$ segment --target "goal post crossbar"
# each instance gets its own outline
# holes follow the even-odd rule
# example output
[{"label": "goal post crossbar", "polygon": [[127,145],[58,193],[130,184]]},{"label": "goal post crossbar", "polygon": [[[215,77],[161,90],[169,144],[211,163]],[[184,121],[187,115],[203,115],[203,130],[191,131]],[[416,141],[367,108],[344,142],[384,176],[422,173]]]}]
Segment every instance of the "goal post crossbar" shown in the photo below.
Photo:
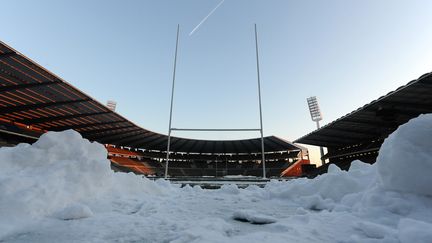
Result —
[{"label": "goal post crossbar", "polygon": [[233,131],[241,132],[254,131],[261,131],[261,129],[257,128],[247,128],[241,129],[243,128],[235,129],[229,129],[231,128],[225,129],[218,129],[196,128],[171,128],[172,131],[190,131],[199,132],[203,131],[204,132],[208,131],[208,132]]}]

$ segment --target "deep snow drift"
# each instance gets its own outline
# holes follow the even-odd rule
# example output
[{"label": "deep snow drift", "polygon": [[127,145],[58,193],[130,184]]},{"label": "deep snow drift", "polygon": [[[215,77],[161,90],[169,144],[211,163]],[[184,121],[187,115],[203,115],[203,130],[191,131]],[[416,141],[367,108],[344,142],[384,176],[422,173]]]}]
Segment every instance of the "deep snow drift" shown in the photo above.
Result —
[{"label": "deep snow drift", "polygon": [[354,160],[349,171],[342,171],[334,165],[329,167],[329,173],[313,179],[299,179],[286,182],[271,181],[264,189],[253,186],[241,190],[234,185],[227,185],[218,190],[204,190],[199,187],[189,187],[179,188],[163,180],[154,182],[133,174],[113,173],[110,168],[103,145],[87,141],[74,131],[52,132],[45,134],[33,145],[21,144],[13,148],[0,148],[0,242],[292,242],[432,242],[432,155],[432,115],[423,115],[400,127],[386,139],[380,151],[376,164],[370,165]]}]

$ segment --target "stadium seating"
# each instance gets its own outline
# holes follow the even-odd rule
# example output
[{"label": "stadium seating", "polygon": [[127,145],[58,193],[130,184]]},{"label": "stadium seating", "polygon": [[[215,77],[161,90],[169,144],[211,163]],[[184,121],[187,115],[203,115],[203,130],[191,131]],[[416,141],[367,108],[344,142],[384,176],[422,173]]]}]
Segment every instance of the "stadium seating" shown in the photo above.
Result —
[{"label": "stadium seating", "polygon": [[123,167],[126,167],[130,169],[134,172],[141,174],[150,175],[154,175],[155,173],[155,171],[151,168],[140,162],[140,161],[129,158],[123,157],[111,156],[113,157],[110,157],[111,162],[114,163]]},{"label": "stadium seating", "polygon": [[[237,175],[262,177],[262,164],[255,161],[231,161],[221,159],[216,161],[211,161],[199,159],[208,157],[197,154],[190,155],[184,155],[172,156],[169,165],[168,174],[172,177],[185,177],[189,176],[194,177],[210,176],[211,177],[219,177]],[[162,157],[167,155],[161,154],[159,156],[154,152],[131,151],[127,149],[112,147],[108,147],[109,157],[116,166],[116,168],[121,168],[129,170],[139,174],[163,176],[165,172],[165,163],[149,158],[150,157]],[[279,177],[282,171],[286,169],[292,164],[286,160],[277,159],[269,160],[266,163],[266,173],[268,177]],[[181,160],[172,158],[196,158],[192,160]],[[273,158],[279,156],[278,154],[273,154]],[[234,158],[234,155],[229,158]]]}]

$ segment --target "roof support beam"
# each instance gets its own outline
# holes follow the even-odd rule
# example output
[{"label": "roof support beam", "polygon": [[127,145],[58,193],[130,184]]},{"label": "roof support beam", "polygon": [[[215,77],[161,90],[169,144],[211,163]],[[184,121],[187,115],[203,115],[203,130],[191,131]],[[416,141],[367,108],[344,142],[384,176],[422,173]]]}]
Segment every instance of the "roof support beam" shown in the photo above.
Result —
[{"label": "roof support beam", "polygon": [[[275,139],[275,137],[273,136],[269,136],[264,138],[265,140],[266,141],[270,141],[278,145],[279,146],[281,146],[285,148],[286,146],[287,145],[283,143],[285,142],[286,144],[286,141],[282,141],[279,139]],[[291,146],[296,147],[295,145],[291,144],[289,145],[293,145]]]},{"label": "roof support beam", "polygon": [[137,134],[126,136],[126,137],[124,136],[118,140],[114,142],[119,145],[124,146],[130,147],[128,146],[130,145],[125,144],[129,141],[134,141],[138,139],[142,139],[144,137],[142,136],[146,134],[147,133],[137,133]]},{"label": "roof support beam", "polygon": [[85,113],[68,115],[56,116],[40,118],[33,119],[29,119],[19,120],[19,122],[29,125],[41,124],[42,123],[51,122],[68,119],[76,118],[93,116],[107,114],[112,113],[112,111],[105,111],[103,112]]},{"label": "roof support beam", "polygon": [[[133,127],[137,127],[134,125],[128,125],[119,127],[101,128],[99,129],[94,129],[87,131],[80,132],[83,137],[87,137],[88,136],[90,137],[98,134],[101,133],[107,132],[120,130],[121,129],[125,129]],[[106,133],[105,134],[106,136]]]},{"label": "roof support beam", "polygon": [[[249,144],[252,144],[251,150],[255,152],[256,153],[260,151],[261,147],[260,141],[257,139],[251,139],[247,141],[251,143]],[[275,148],[274,146],[270,146],[270,145],[268,141],[265,138],[264,143],[265,147],[269,150],[271,151],[275,150]],[[270,147],[270,150],[269,148]]]},{"label": "roof support beam", "polygon": [[363,140],[359,141],[358,139],[354,139],[351,137],[342,136],[334,135],[330,135],[319,133],[320,134],[315,134],[313,135],[314,137],[323,138],[324,141],[334,141],[338,143],[347,144],[355,144],[360,143],[365,140]]},{"label": "roof support beam", "polygon": [[250,148],[251,147],[247,145],[244,143],[248,140],[238,140],[239,144],[240,142],[240,147],[242,147],[246,149],[247,153],[252,153]]},{"label": "roof support beam", "polygon": [[4,53],[1,53],[0,56],[0,60],[10,57],[17,55],[19,55],[15,52],[8,52]]},{"label": "roof support beam", "polygon": [[431,88],[432,86],[432,77],[430,72],[427,77],[424,77],[418,80],[419,81],[416,85],[420,85],[424,86],[423,85],[428,88]]},{"label": "roof support beam", "polygon": [[[387,127],[389,124],[389,122],[386,122],[380,121],[377,119],[370,119],[372,120],[362,118],[346,117],[337,122],[343,123],[362,124],[373,128],[373,127],[377,126],[382,128],[383,127]],[[327,127],[328,126],[321,128],[323,129]],[[319,131],[318,129],[317,131]]]},{"label": "roof support beam", "polygon": [[63,126],[59,126],[50,128],[51,130],[60,131],[68,129],[77,129],[86,128],[94,126],[99,126],[113,124],[124,123],[129,121],[123,120],[120,121],[100,122],[91,123],[87,123],[76,125],[72,125],[68,126],[68,125]]},{"label": "roof support beam", "polygon": [[[129,138],[143,133],[147,133],[148,131],[141,128],[137,129],[136,131],[134,128],[134,130],[124,133],[108,136],[101,137],[96,140],[101,143],[108,144],[115,142],[119,145],[124,145],[120,142],[125,138]],[[136,133],[131,135],[130,135],[131,133]]]},{"label": "roof support beam", "polygon": [[234,151],[233,153],[239,153],[239,149],[236,142],[235,141],[231,141],[231,145]]},{"label": "roof support beam", "polygon": [[371,148],[359,150],[351,151],[343,153],[338,153],[340,154],[334,153],[328,153],[324,156],[323,157],[327,159],[332,159],[340,157],[348,156],[353,155],[364,153],[375,152],[379,151],[380,147],[379,146],[377,147]]},{"label": "roof support beam", "polygon": [[[207,142],[206,140],[202,141],[203,140],[186,140],[186,142],[177,147],[177,150],[179,150],[183,149],[183,147],[189,148],[187,152],[196,151],[202,151],[202,149],[206,146]],[[188,143],[193,143],[190,145],[188,145]],[[187,145],[189,146],[186,146]]]},{"label": "roof support beam", "polygon": [[346,144],[335,143],[326,141],[321,139],[315,138],[311,138],[308,136],[307,138],[296,140],[296,143],[306,144],[316,146],[330,147],[335,148],[344,146]]},{"label": "roof support beam", "polygon": [[21,89],[37,87],[49,85],[58,84],[64,83],[62,81],[58,80],[56,81],[50,82],[34,83],[30,83],[14,85],[0,86],[0,92],[5,92],[13,90],[17,90]]},{"label": "roof support beam", "polygon": [[172,137],[171,140],[171,146],[174,147],[174,145],[178,144],[179,142],[179,141],[183,140],[176,137]]},{"label": "roof support beam", "polygon": [[364,110],[362,112],[375,120],[381,121],[385,123],[394,122],[398,122],[402,119],[417,117],[419,115],[425,113],[429,113],[432,111],[432,107],[427,108],[427,109],[422,107],[422,104],[417,107],[410,107],[408,104],[407,107],[396,106],[390,107],[392,106],[386,107],[384,109],[387,114],[380,114],[380,108]]},{"label": "roof support beam", "polygon": [[102,140],[106,138],[110,138],[116,135],[124,135],[124,134],[138,131],[142,130],[142,128],[134,126],[132,126],[136,128],[134,128],[127,131],[121,131],[113,130],[113,131],[101,134],[97,134],[89,136],[87,137],[92,140],[98,140],[96,141]]},{"label": "roof support beam", "polygon": [[155,140],[156,139],[160,138],[160,134],[153,134],[149,136],[142,138],[144,137],[139,137],[132,140],[129,140],[128,143],[125,143],[125,146],[136,147],[136,145],[143,145],[147,143]]},{"label": "roof support beam", "polygon": [[326,127],[327,130],[331,131],[340,132],[346,134],[352,134],[356,136],[357,135],[366,135],[377,136],[381,135],[381,134],[377,132],[366,131],[362,131],[354,130],[357,128],[343,128],[332,126],[334,127]]},{"label": "roof support beam", "polygon": [[[432,112],[432,104],[430,100],[426,101],[428,102],[416,102],[418,103],[412,102],[388,101],[381,101],[379,107],[394,109],[396,114],[399,113],[410,115],[419,115],[419,110],[421,110],[421,112]],[[431,97],[432,99],[432,95],[428,95]]]},{"label": "roof support beam", "polygon": [[[355,143],[360,140],[371,139],[372,137],[374,137],[367,134],[361,134],[357,133],[357,134],[348,133],[348,134],[341,131],[333,131],[329,129],[324,129],[320,131],[319,135],[321,135],[327,137],[335,138],[340,139],[346,139],[351,140]],[[376,135],[379,136],[379,134]]]},{"label": "roof support beam", "polygon": [[11,106],[0,108],[0,115],[2,115],[10,113],[23,111],[32,110],[50,107],[55,106],[59,106],[69,104],[91,101],[91,99],[89,98],[84,98],[86,99],[73,100],[57,102],[58,101],[44,103],[32,104],[27,105]]},{"label": "roof support beam", "polygon": [[211,153],[213,153],[214,155],[215,151],[215,142],[212,142],[210,143],[211,147],[211,151],[210,149]]},{"label": "roof support beam", "polygon": [[[151,148],[152,147],[160,145],[161,143],[165,143],[166,145],[167,139],[166,141],[166,137],[162,136],[159,135],[159,137],[151,140],[152,141],[148,141],[145,145]],[[135,147],[135,144],[134,144],[132,145],[131,146],[131,147]],[[171,152],[176,152],[174,151],[173,151]]]}]

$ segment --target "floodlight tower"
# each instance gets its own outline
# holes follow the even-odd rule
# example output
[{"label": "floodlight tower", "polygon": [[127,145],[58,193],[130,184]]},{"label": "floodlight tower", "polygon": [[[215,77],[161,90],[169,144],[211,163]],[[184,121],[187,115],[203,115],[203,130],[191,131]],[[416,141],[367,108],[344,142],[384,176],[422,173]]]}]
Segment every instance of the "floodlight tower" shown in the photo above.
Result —
[{"label": "floodlight tower", "polygon": [[112,111],[115,111],[117,103],[117,102],[112,100],[108,100],[107,103],[107,105],[106,105],[108,108],[109,109]]},{"label": "floodlight tower", "polygon": [[[307,98],[307,101],[311,117],[312,121],[316,122],[317,128],[318,130],[320,127],[319,121],[323,120],[322,119],[322,114],[320,110],[316,96],[312,96],[312,97]],[[321,160],[322,165],[326,164],[323,158],[324,154],[323,147],[320,146],[320,150]]]}]

